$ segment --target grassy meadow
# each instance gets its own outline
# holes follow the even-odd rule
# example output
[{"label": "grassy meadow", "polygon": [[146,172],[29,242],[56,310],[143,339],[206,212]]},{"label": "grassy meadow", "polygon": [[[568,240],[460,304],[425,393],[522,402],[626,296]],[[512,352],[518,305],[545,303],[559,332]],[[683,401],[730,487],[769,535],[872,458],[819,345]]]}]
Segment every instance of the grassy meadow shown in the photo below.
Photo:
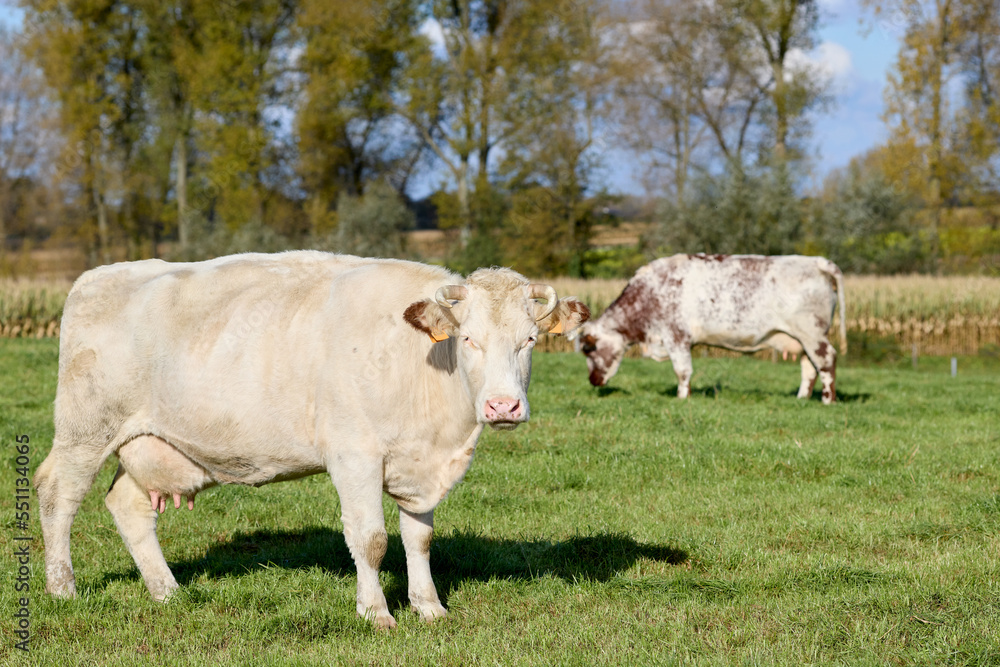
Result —
[{"label": "grassy meadow", "polygon": [[531,391],[532,422],[511,433],[485,433],[468,474],[439,507],[430,566],[450,617],[428,626],[407,609],[405,563],[394,504],[385,503],[390,541],[381,579],[399,628],[379,633],[354,616],[355,572],[343,538],[337,496],[326,475],[254,489],[224,486],[199,494],[194,511],[168,509],[158,525],[162,548],[182,588],[167,605],[152,602],[102,502],[114,470],[109,461],[85,501],[72,530],[79,598],[58,602],[45,595],[40,529],[32,496],[31,653],[16,651],[12,616],[16,611],[14,540],[15,435],[29,434],[31,469],[36,469],[50,446],[57,357],[56,340],[0,340],[0,424],[4,447],[0,471],[3,510],[0,664],[230,665],[413,664],[986,665],[1000,665],[1000,363],[990,358],[960,358],[958,377],[950,377],[947,359],[924,358],[919,365],[843,365],[838,372],[838,404],[796,400],[798,363],[696,357],[691,400],[677,401],[670,364],[628,359],[607,388],[589,387],[582,355],[536,353]]}]

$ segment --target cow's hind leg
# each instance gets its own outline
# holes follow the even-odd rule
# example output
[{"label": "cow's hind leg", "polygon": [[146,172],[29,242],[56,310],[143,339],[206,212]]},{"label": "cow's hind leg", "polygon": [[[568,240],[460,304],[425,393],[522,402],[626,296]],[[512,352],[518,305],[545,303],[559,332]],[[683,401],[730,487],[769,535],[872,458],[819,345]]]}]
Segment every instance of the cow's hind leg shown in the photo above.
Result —
[{"label": "cow's hind leg", "polygon": [[808,355],[803,354],[800,360],[801,372],[801,382],[797,397],[801,399],[811,397],[817,376],[817,372],[816,368],[813,364]]},{"label": "cow's hind leg", "polygon": [[383,475],[380,461],[342,461],[339,468],[330,472],[341,501],[342,517],[345,539],[354,560],[357,572],[357,610],[358,614],[373,621],[376,626],[383,628],[396,628],[396,621],[390,613],[378,579],[378,571],[388,547],[388,539],[382,506]]},{"label": "cow's hind leg", "polygon": [[400,507],[400,523],[401,535],[406,555],[408,579],[408,592],[411,605],[424,621],[430,621],[444,616],[448,613],[441,604],[430,572],[429,555],[433,529],[433,511],[422,514],[413,514]]},{"label": "cow's hind leg", "polygon": [[70,551],[70,534],[73,521],[83,499],[90,488],[104,461],[103,452],[82,447],[69,448],[57,438],[49,455],[39,467],[34,479],[40,510],[40,518],[45,548],[46,590],[56,597],[70,598],[75,596],[76,589]]},{"label": "cow's hind leg", "polygon": [[693,370],[690,348],[689,346],[676,346],[669,349],[669,357],[678,382],[677,395],[680,400],[688,397],[690,393],[690,381],[692,376]]},{"label": "cow's hind leg", "polygon": [[160,601],[165,600],[178,586],[163,556],[156,534],[157,511],[152,507],[148,490],[136,481],[121,464],[105,499],[105,504],[110,511],[121,535],[138,568],[149,591],[153,598]]},{"label": "cow's hind leg", "polygon": [[821,338],[815,343],[807,343],[803,340],[803,346],[808,357],[819,372],[819,376],[822,384],[822,404],[831,404],[836,400],[835,383],[836,351],[827,339]]},{"label": "cow's hind leg", "polygon": [[193,509],[193,501],[197,492],[216,483],[208,471],[190,459],[168,442],[156,436],[142,435],[123,445],[118,451],[120,466],[105,502],[113,517],[126,545],[134,559],[152,596],[158,600],[164,600],[178,586],[165,561],[156,535],[157,509],[161,512],[166,508],[166,499],[172,497],[175,507],[179,507],[182,495],[187,498],[188,507]]}]

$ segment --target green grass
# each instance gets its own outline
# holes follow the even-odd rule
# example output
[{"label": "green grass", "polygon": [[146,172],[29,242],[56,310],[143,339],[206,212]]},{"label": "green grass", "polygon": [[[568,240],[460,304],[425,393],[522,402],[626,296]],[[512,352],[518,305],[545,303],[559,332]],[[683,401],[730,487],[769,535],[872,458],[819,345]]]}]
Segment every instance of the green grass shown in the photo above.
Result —
[{"label": "green grass", "polygon": [[[108,463],[73,525],[73,551],[80,597],[60,602],[45,596],[41,539],[33,543],[31,593],[32,650],[29,661],[13,649],[14,579],[14,435],[30,434],[33,470],[49,449],[57,357],[55,340],[0,340],[0,423],[3,440],[0,550],[7,575],[0,582],[0,664],[310,665],[315,664],[647,664],[1000,665],[1000,361],[961,358],[958,378],[950,377],[948,359],[921,358],[919,366],[847,366],[838,370],[838,405],[797,401],[798,364],[739,359],[695,359],[692,399],[678,402],[670,364],[628,359],[607,389],[589,387],[582,355],[536,353],[531,423],[512,433],[486,433],[469,473],[437,510],[431,570],[450,617],[428,626],[407,610],[405,564],[393,505],[386,503],[391,542],[381,578],[399,629],[378,633],[354,616],[355,574],[343,537],[336,494],[326,476],[254,489],[225,486],[200,494],[194,512],[170,509],[161,518],[159,539],[182,589],[167,605],[151,601],[102,501],[114,468]],[[34,505],[32,534],[41,535]]]}]

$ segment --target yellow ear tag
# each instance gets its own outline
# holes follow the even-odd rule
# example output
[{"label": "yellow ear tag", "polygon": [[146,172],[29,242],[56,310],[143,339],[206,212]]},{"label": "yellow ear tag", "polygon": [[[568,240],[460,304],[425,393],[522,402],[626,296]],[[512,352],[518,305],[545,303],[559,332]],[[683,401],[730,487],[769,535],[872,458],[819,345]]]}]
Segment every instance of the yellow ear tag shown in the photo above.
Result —
[{"label": "yellow ear tag", "polygon": [[449,335],[440,330],[434,329],[428,334],[434,343],[440,342],[449,338]]},{"label": "yellow ear tag", "polygon": [[560,319],[553,328],[548,331],[548,333],[553,334],[559,334],[563,333],[564,329],[563,328],[563,323]]}]

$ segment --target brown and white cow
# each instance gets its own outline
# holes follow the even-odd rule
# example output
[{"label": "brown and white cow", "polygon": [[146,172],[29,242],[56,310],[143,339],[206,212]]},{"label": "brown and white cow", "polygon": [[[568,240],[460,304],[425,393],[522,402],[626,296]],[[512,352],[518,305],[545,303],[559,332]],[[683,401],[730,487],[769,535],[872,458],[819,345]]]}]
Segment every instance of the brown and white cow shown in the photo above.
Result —
[{"label": "brown and white cow", "polygon": [[604,386],[616,372],[628,346],[639,344],[644,355],[659,361],[670,358],[677,377],[679,399],[689,396],[692,367],[690,347],[699,343],[749,353],[769,347],[786,355],[802,353],[799,399],[811,396],[818,371],[822,381],[822,402],[833,403],[836,353],[827,336],[839,296],[841,352],[846,353],[845,305],[842,273],[836,265],[823,257],[681,254],[659,259],[639,269],[617,299],[600,317],[579,329],[579,347],[587,356],[590,381],[594,386]]},{"label": "brown and white cow", "polygon": [[358,570],[357,611],[383,627],[395,626],[377,577],[387,542],[381,495],[387,492],[400,506],[400,528],[407,559],[410,603],[425,621],[444,615],[428,566],[434,509],[467,471],[483,426],[509,430],[530,418],[527,399],[532,349],[539,333],[572,331],[590,316],[586,306],[572,297],[559,300],[551,286],[534,284],[507,269],[478,270],[464,279],[441,268],[397,260],[381,260],[299,251],[274,255],[244,254],[198,263],[174,264],[152,260],[102,267],[82,275],[69,294],[63,313],[53,447],[34,478],[40,502],[48,591],[64,598],[76,594],[69,545],[71,522],[106,457],[116,454],[120,465],[105,502],[154,599],[164,599],[178,587],[157,543],[156,522],[169,497],[178,508],[183,496],[192,508],[195,493],[217,484],[259,485],[327,472],[341,499],[344,534]]}]

